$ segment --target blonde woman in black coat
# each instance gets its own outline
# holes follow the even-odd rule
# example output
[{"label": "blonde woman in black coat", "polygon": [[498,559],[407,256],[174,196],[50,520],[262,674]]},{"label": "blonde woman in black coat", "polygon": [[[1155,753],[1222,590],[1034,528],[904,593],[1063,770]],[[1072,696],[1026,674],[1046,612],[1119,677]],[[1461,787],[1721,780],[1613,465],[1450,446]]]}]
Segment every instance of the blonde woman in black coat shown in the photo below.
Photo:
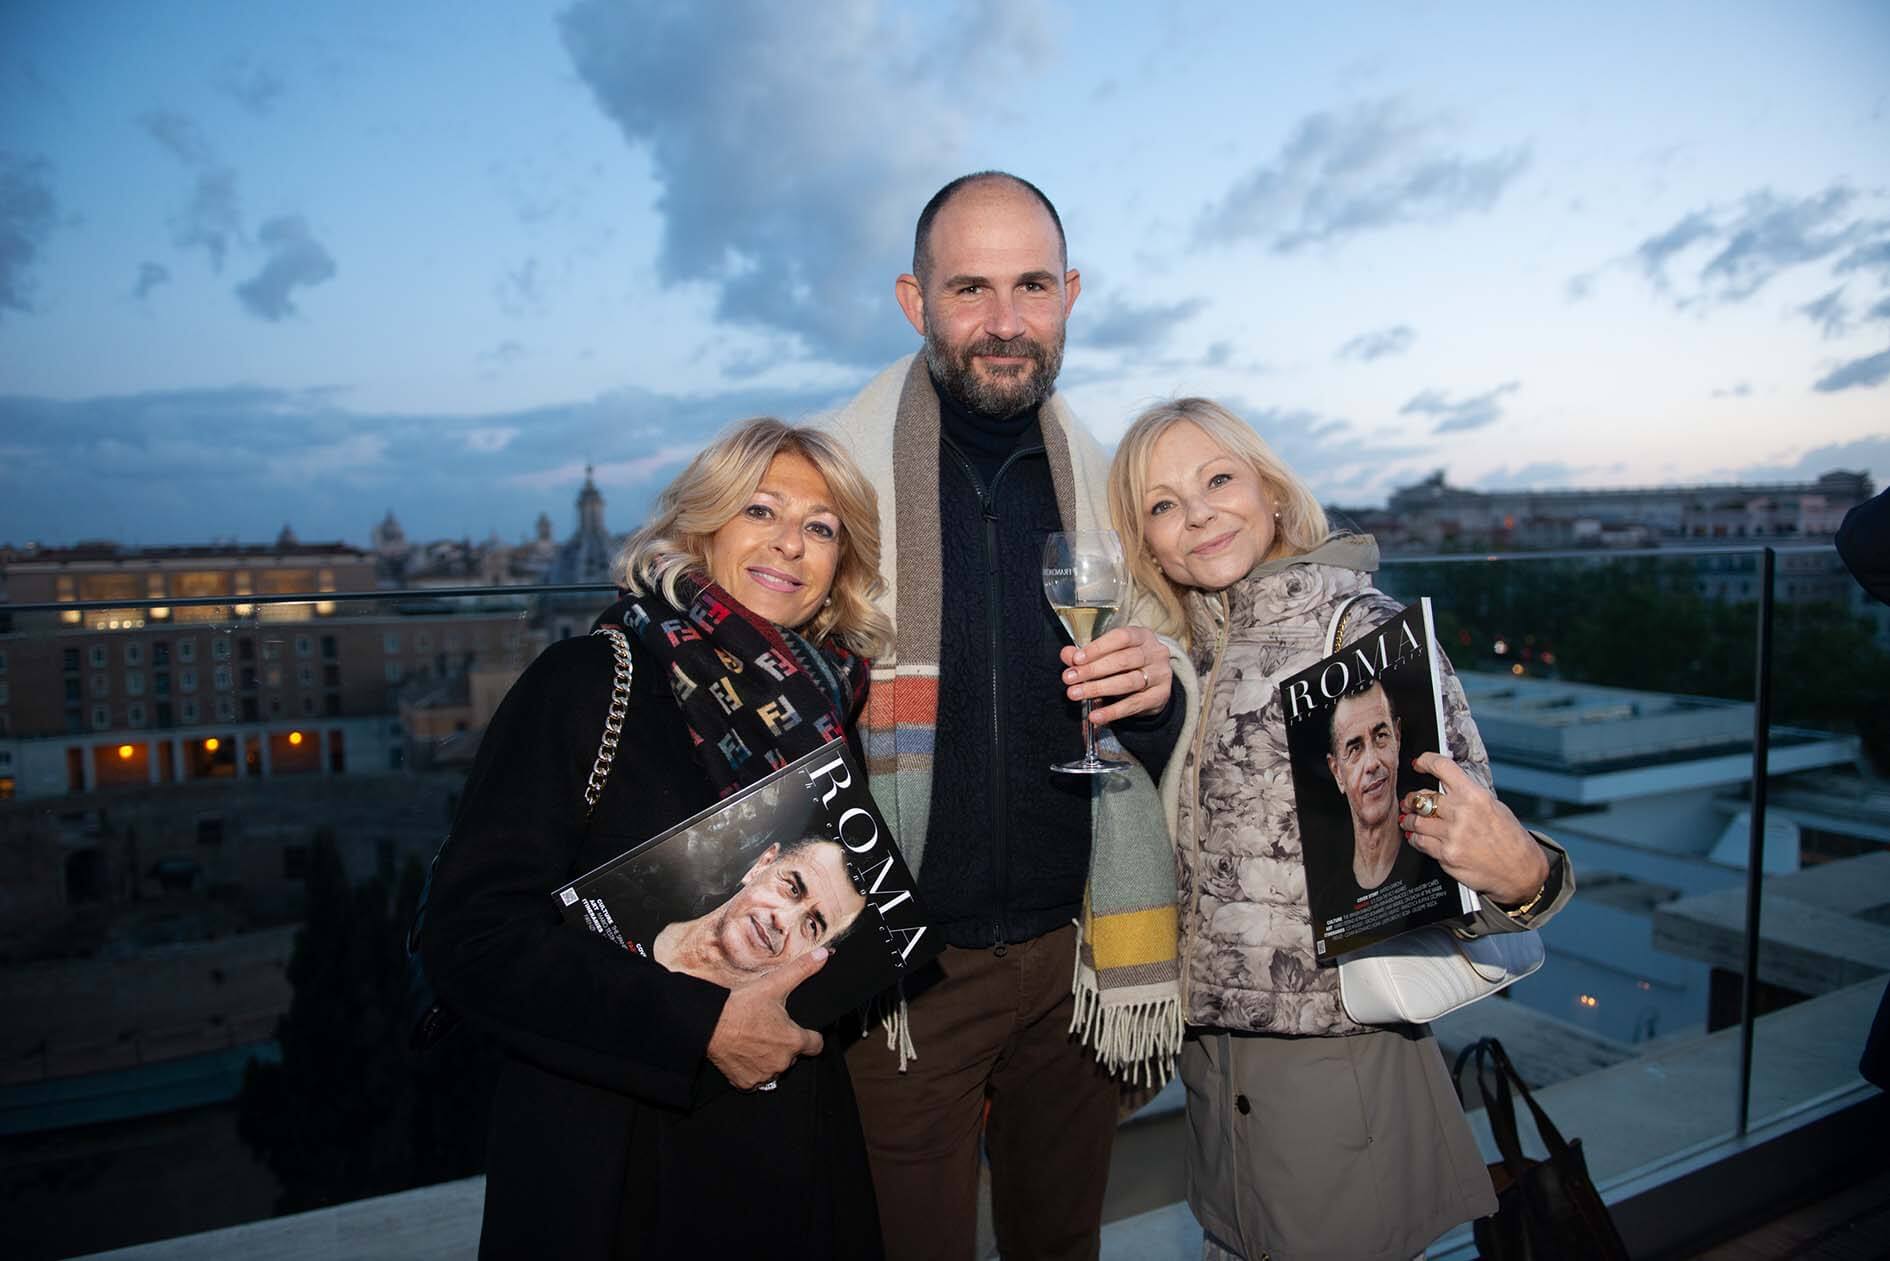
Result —
[{"label": "blonde woman in black coat", "polygon": [[[551,890],[766,774],[770,764],[852,734],[867,683],[867,657],[888,640],[890,627],[872,602],[880,587],[877,494],[845,454],[821,433],[766,419],[743,423],[702,452],[667,489],[618,562],[623,597],[599,618],[626,631],[635,673],[621,745],[594,813],[583,802],[612,690],[614,650],[597,634],[551,645],[514,685],[485,734],[448,847],[438,867],[420,948],[442,1001],[497,1039],[508,1055],[494,1102],[481,1256],[587,1258],[728,1254],[790,1241],[810,1256],[877,1256],[879,1248],[872,1190],[844,1058],[785,1014],[784,995],[825,961],[825,944],[726,988],[562,925]],[[741,701],[730,711],[703,684],[727,676],[720,653],[752,664],[733,678]]]}]

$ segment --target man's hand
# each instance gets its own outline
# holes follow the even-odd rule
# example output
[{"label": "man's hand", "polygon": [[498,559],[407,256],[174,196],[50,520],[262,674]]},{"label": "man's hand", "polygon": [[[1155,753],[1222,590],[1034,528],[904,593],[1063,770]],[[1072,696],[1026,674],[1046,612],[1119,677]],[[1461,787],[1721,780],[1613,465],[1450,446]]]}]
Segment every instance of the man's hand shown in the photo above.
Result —
[{"label": "man's hand", "polygon": [[1429,818],[1416,811],[1418,793],[1407,794],[1401,804],[1400,825],[1414,847],[1437,860],[1451,877],[1501,904],[1520,905],[1542,888],[1549,871],[1548,857],[1507,806],[1448,758],[1427,751],[1413,760],[1414,769],[1435,776],[1446,791],[1436,797],[1436,810]]},{"label": "man's hand", "polygon": [[1079,701],[1087,697],[1097,702],[1120,698],[1092,709],[1091,722],[1098,727],[1142,713],[1160,712],[1167,704],[1173,680],[1167,649],[1150,629],[1132,626],[1113,629],[1096,638],[1085,650],[1066,645],[1061,652],[1068,698]]},{"label": "man's hand", "polygon": [[799,1056],[819,1054],[823,1047],[823,1037],[796,1024],[785,1011],[785,996],[823,966],[830,952],[822,946],[756,979],[732,990],[706,1048],[707,1057],[732,1085],[742,1090],[752,1090],[780,1076]]}]

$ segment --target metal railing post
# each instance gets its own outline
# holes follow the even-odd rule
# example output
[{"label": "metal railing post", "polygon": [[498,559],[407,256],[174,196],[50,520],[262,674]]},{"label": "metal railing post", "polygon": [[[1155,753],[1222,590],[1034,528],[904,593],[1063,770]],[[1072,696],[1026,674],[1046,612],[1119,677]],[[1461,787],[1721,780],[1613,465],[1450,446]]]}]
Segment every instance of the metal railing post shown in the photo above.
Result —
[{"label": "metal railing post", "polygon": [[1744,956],[1741,996],[1741,1024],[1736,1135],[1743,1138],[1748,1132],[1758,984],[1761,903],[1772,689],[1775,551],[1769,547],[1762,549],[1755,666],[1753,729],[1752,783],[1747,862]]}]

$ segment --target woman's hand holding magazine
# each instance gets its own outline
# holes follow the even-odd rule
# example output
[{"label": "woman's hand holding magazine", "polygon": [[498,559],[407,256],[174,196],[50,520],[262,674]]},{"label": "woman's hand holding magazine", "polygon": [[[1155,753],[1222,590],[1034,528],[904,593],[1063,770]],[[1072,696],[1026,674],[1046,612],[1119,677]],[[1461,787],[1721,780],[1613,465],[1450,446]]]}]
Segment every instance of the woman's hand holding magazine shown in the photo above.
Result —
[{"label": "woman's hand holding magazine", "polygon": [[[1502,906],[1520,906],[1543,888],[1549,869],[1547,855],[1506,806],[1448,758],[1428,751],[1412,760],[1414,769],[1435,777],[1445,790],[1442,794],[1425,791],[1407,793],[1401,804],[1400,826],[1413,846],[1439,861],[1447,874]],[[1425,796],[1432,799],[1435,807],[1427,814],[1421,809]]]}]

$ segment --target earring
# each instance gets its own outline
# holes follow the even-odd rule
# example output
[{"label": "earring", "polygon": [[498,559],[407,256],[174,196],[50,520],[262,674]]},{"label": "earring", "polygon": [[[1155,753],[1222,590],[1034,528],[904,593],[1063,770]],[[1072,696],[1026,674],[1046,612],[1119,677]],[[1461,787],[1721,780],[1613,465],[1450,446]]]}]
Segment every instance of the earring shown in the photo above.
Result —
[{"label": "earring", "polygon": [[830,607],[832,603],[832,598],[829,594],[823,601],[822,607],[825,608]]}]

